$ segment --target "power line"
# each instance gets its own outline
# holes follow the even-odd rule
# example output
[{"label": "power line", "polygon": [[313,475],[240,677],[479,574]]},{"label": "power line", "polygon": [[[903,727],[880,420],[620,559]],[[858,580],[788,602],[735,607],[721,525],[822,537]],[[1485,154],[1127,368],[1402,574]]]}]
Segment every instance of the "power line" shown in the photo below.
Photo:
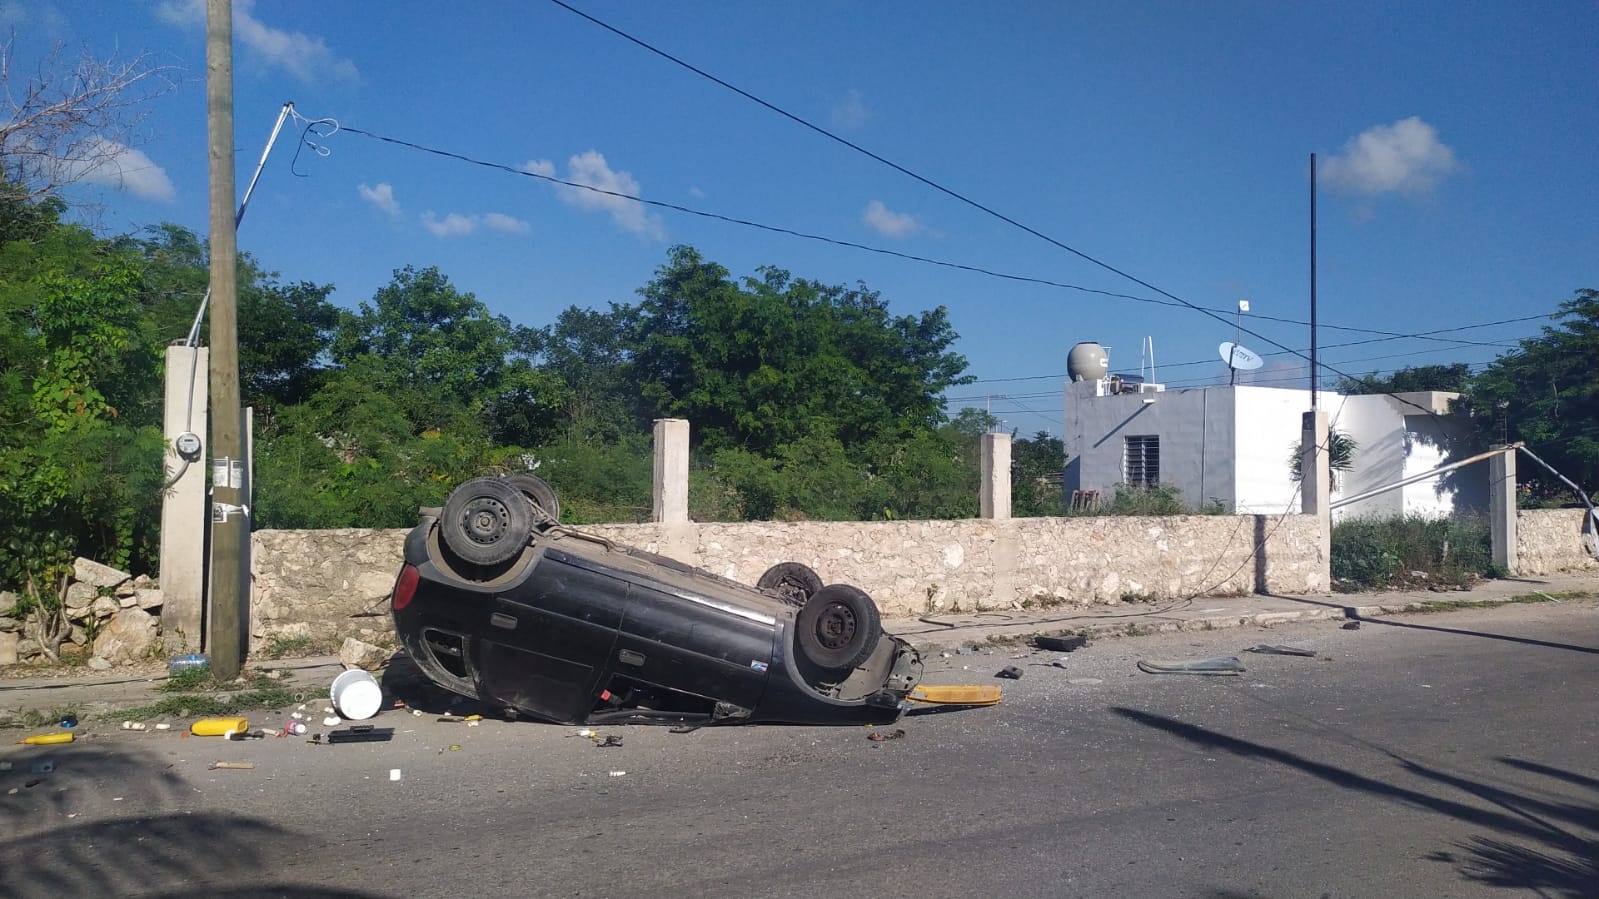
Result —
[{"label": "power line", "polygon": [[[787,111],[692,64],[600,20],[560,0],[549,0],[554,4],[652,53],[656,54],[818,134],[864,155],[934,190],[1036,237],[1093,265],[1141,286],[1183,306],[1226,324],[1235,324],[1235,329],[1265,342],[1285,352],[1311,361],[1307,355],[1254,331],[1242,328],[1219,312],[1193,303],[1021,222],[993,208],[898,164],[801,117]],[[1347,378],[1352,376],[1322,363],[1321,367]],[[1422,411],[1431,412],[1418,404],[1409,403]]]},{"label": "power line", "polygon": [[[477,166],[691,215],[779,234],[817,241],[897,258],[1004,279],[1165,306],[1182,306],[1209,314],[1211,310],[1180,300],[1172,302],[1045,279],[1000,272],[980,267],[931,258],[761,223],[657,200],[650,200],[481,159],[399,138],[379,134],[348,125],[338,125],[336,129],[378,141]],[[1431,339],[1433,335],[1549,317],[1543,314],[1489,323],[1392,336],[1328,345],[1328,349],[1413,338]],[[1292,349],[1249,330],[1243,330],[1283,349],[1264,356],[1293,355],[1308,360],[1304,352]],[[1206,364],[1211,360],[1168,363],[1161,367],[1170,368]],[[991,382],[1040,379],[1054,376],[1046,375],[1012,379],[995,379]],[[1344,377],[1352,376],[1323,363],[1322,368]],[[1339,329],[1371,332],[1367,329],[1328,325]],[[1460,341],[1470,345],[1495,345],[1469,341]]]}]

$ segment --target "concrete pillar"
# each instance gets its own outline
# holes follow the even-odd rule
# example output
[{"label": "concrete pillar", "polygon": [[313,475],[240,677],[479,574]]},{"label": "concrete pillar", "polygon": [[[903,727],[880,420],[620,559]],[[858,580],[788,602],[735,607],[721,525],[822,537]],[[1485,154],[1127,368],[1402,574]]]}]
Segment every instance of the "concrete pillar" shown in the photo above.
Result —
[{"label": "concrete pillar", "polygon": [[1004,520],[1011,518],[1011,435],[1001,433],[986,433],[981,436],[980,513],[980,518]]},{"label": "concrete pillar", "polygon": [[[200,649],[202,637],[201,624],[206,561],[205,542],[210,516],[204,460],[207,454],[209,357],[207,347],[171,346],[166,351],[164,430],[167,446],[165,459],[166,481],[173,481],[162,498],[159,583],[163,597],[161,624],[163,643],[172,651]],[[179,435],[194,434],[200,445],[186,466],[177,448]]]},{"label": "concrete pillar", "polygon": [[1517,523],[1516,476],[1516,451],[1510,450],[1493,455],[1489,460],[1489,509],[1490,515],[1492,562],[1512,575],[1518,574],[1519,565]]},{"label": "concrete pillar", "polygon": [[654,471],[652,495],[653,507],[653,522],[678,525],[688,521],[689,421],[680,419],[659,419],[654,422]]},{"label": "concrete pillar", "polygon": [[1301,488],[1301,510],[1303,514],[1316,516],[1319,522],[1320,548],[1320,589],[1331,589],[1330,560],[1330,533],[1331,529],[1329,447],[1329,420],[1326,412],[1317,410],[1303,413],[1300,456]]}]

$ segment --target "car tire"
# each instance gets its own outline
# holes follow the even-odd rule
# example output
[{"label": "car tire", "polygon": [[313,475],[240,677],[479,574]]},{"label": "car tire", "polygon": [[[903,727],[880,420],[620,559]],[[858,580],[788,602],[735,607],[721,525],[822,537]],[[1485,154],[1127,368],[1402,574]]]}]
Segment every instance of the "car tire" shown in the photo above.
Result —
[{"label": "car tire", "polygon": [[780,562],[767,569],[761,576],[757,583],[759,589],[772,593],[790,605],[803,608],[809,598],[823,587],[822,579],[809,567],[799,562]]},{"label": "car tire", "polygon": [[535,526],[546,523],[559,523],[560,507],[556,493],[544,479],[528,474],[511,474],[503,479],[513,485],[523,494],[534,507],[532,515]]},{"label": "car tire", "polygon": [[479,566],[495,566],[515,558],[527,544],[532,532],[532,510],[529,502],[516,486],[501,478],[481,477],[469,480],[453,491],[447,499],[439,524],[446,547],[463,561]]},{"label": "car tire", "polygon": [[864,662],[874,651],[882,634],[879,611],[870,596],[852,585],[833,584],[821,588],[811,595],[797,615],[797,643],[803,657],[818,668],[833,672],[842,672],[854,669]]}]

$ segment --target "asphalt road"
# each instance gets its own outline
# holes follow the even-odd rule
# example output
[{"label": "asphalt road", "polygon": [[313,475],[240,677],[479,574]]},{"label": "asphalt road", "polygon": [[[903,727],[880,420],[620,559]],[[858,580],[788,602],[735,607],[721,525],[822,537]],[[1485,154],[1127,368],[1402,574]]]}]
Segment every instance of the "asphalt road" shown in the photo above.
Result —
[{"label": "asphalt road", "polygon": [[[474,728],[390,711],[372,723],[397,729],[393,742],[316,747],[291,738],[233,744],[161,733],[101,732],[68,747],[4,747],[0,775],[0,897],[139,895],[174,897],[678,896],[1313,897],[1599,896],[1599,611],[1592,600],[1379,619],[1350,632],[1334,622],[1100,641],[1052,668],[1057,655],[1012,649],[932,660],[929,683],[988,682],[1004,664],[1025,667],[1000,707],[908,716],[902,738],[874,744],[864,728],[745,727],[676,734],[641,726],[602,729],[624,737],[621,748],[598,748],[566,727],[489,720]],[[1249,669],[1239,677],[1144,674],[1136,660],[1237,654]],[[1239,652],[1259,642],[1315,648],[1318,659]],[[208,769],[217,760],[255,761],[254,770]],[[48,759],[54,773],[32,774],[33,762]]]}]

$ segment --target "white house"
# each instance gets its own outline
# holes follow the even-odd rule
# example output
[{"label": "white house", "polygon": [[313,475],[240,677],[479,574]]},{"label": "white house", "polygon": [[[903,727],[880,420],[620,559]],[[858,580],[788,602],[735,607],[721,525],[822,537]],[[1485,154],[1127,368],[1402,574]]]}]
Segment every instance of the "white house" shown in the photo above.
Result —
[{"label": "white house", "polygon": [[[1186,504],[1196,509],[1214,503],[1240,514],[1279,514],[1299,511],[1299,484],[1292,477],[1291,460],[1299,445],[1303,413],[1310,409],[1309,391],[1252,386],[1222,386],[1167,390],[1156,384],[1126,383],[1107,377],[1066,383],[1064,393],[1065,492],[1098,491],[1107,502],[1117,484],[1176,486]],[[1458,394],[1433,392],[1348,397],[1322,392],[1318,398],[1334,429],[1357,442],[1351,471],[1335,476],[1332,502],[1433,469],[1468,452],[1450,452],[1450,443],[1460,436],[1456,424],[1440,417]],[[1486,510],[1486,465],[1474,465],[1334,509],[1334,516],[1446,515],[1457,510]]]}]

